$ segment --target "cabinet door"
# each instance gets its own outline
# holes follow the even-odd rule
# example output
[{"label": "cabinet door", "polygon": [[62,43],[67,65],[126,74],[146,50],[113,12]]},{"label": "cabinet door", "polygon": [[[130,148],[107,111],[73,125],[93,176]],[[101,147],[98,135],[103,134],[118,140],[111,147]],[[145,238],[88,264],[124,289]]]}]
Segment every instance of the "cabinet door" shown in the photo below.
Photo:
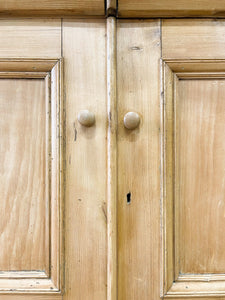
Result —
[{"label": "cabinet door", "polygon": [[[91,299],[106,300],[106,187],[106,121],[105,42],[105,21],[47,19],[8,19],[0,19],[0,134],[1,138],[0,149],[0,208],[1,212],[0,223],[0,299],[20,300]],[[81,109],[87,109],[95,114],[95,125],[87,128],[78,123],[77,116]]]},{"label": "cabinet door", "polygon": [[[224,250],[225,240],[224,230],[225,226],[225,144],[224,140],[225,124],[225,87],[224,20],[211,20],[119,20],[117,34],[118,115],[119,120],[118,147],[118,299],[175,299],[225,299],[225,254]],[[129,111],[136,111],[141,117],[139,128],[132,131],[124,128],[123,117]]]},{"label": "cabinet door", "polygon": [[164,129],[163,133],[164,139],[163,159],[164,167],[164,242],[163,246],[164,254],[164,290],[165,298],[178,299],[202,297],[203,299],[225,298],[225,255],[224,251],[225,239],[224,231],[225,225],[224,211],[225,213],[225,144],[224,140],[225,124],[225,73],[224,38],[224,21],[192,20],[182,20],[178,22],[171,20],[165,20],[162,24],[162,53],[164,92]]}]

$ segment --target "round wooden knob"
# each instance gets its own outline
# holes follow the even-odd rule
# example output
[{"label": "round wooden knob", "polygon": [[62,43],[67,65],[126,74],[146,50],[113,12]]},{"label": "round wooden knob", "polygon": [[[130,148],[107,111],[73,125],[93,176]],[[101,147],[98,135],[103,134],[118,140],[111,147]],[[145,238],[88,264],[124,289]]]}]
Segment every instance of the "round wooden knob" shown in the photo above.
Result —
[{"label": "round wooden knob", "polygon": [[124,119],[124,125],[127,129],[132,130],[138,127],[140,122],[140,117],[138,113],[134,112],[127,112],[129,113],[125,114]]},{"label": "round wooden knob", "polygon": [[88,127],[92,126],[95,122],[95,117],[94,113],[91,112],[87,110],[83,110],[79,112],[78,116],[78,120],[81,125]]}]

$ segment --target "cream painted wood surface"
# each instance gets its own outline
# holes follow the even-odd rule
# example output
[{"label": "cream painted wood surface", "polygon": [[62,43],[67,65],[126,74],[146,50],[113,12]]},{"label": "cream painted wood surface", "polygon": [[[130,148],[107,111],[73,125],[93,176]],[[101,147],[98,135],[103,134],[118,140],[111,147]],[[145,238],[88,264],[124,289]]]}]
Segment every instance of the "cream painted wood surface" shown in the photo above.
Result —
[{"label": "cream painted wood surface", "polygon": [[[146,21],[118,21],[117,38],[117,53],[118,131],[118,245],[118,299],[122,300],[151,299],[160,299],[160,175],[160,71],[159,67],[160,51],[160,20]],[[138,112],[141,119],[139,127],[133,130],[125,129],[123,121],[124,115],[130,111]]]}]

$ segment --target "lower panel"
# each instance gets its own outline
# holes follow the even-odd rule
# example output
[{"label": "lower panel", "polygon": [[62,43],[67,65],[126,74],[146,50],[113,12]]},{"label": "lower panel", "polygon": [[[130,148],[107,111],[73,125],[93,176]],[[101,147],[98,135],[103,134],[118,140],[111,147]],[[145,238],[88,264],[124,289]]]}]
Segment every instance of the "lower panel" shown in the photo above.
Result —
[{"label": "lower panel", "polygon": [[225,222],[224,216],[225,212],[225,144],[224,140],[225,124],[225,103],[224,99],[225,85],[224,61],[169,61],[164,64],[165,112],[164,127],[165,139],[165,151],[164,160],[165,164],[164,197],[164,251],[165,267],[164,280],[165,298],[171,298],[202,297],[202,299],[225,297],[225,254],[224,250],[225,238],[224,234]]},{"label": "lower panel", "polygon": [[61,186],[62,167],[61,158],[61,129],[60,125],[61,119],[60,78],[60,60],[21,60],[0,60],[0,132],[1,136],[0,153],[1,176],[0,187],[0,207],[2,214],[0,221],[0,242],[1,246],[0,257],[0,295],[6,293],[46,293],[59,292],[61,288],[62,245],[61,240],[62,221],[61,206],[62,195]]}]

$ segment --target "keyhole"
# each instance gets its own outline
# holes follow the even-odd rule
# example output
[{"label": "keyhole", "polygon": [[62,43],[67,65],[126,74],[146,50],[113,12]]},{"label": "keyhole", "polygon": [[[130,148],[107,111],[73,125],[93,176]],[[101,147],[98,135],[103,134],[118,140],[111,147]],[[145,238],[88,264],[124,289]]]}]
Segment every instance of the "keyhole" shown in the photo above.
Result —
[{"label": "keyhole", "polygon": [[131,195],[130,191],[127,195],[127,204],[130,204],[131,202]]}]

